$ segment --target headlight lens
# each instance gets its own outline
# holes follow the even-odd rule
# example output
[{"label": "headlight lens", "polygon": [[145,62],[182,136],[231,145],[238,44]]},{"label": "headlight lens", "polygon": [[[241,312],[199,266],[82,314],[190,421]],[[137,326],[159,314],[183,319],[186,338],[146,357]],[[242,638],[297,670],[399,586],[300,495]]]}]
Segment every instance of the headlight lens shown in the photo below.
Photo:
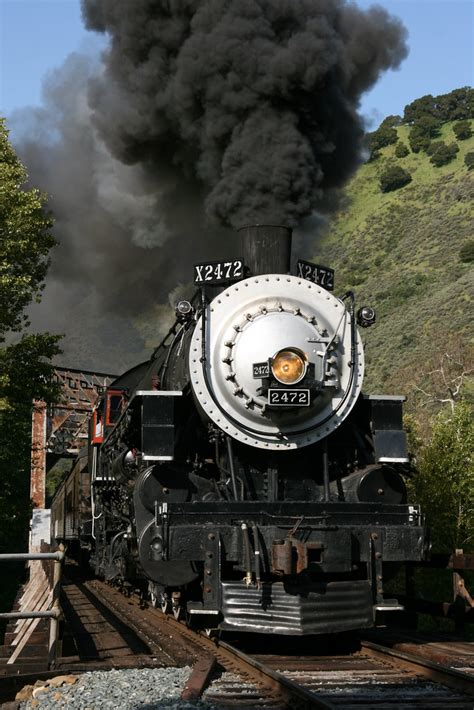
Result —
[{"label": "headlight lens", "polygon": [[274,376],[280,383],[289,385],[297,383],[302,380],[306,373],[307,365],[306,358],[302,352],[291,349],[286,349],[278,352],[273,359],[271,368]]}]

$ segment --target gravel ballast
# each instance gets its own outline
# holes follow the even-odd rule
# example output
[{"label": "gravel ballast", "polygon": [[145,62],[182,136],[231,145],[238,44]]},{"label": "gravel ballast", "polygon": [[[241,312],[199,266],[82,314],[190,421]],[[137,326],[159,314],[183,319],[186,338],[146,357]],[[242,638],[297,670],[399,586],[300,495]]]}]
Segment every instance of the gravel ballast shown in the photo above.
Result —
[{"label": "gravel ballast", "polygon": [[42,710],[48,708],[67,708],[71,710],[98,710],[104,708],[113,708],[117,710],[184,710],[194,708],[205,710],[214,707],[204,703],[181,701],[180,696],[191,671],[189,667],[182,668],[147,668],[86,672],[79,676],[76,683],[35,690],[35,697],[20,704],[21,710]]}]

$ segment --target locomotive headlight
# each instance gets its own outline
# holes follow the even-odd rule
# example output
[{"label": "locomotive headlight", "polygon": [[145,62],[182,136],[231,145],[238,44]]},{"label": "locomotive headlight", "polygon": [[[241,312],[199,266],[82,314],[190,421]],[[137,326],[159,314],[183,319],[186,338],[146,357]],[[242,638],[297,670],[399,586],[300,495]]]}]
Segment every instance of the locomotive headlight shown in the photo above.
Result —
[{"label": "locomotive headlight", "polygon": [[272,361],[271,368],[273,375],[278,382],[288,385],[292,385],[301,381],[305,376],[307,368],[307,363],[305,355],[301,351],[294,349],[285,349],[278,352],[274,357]]}]

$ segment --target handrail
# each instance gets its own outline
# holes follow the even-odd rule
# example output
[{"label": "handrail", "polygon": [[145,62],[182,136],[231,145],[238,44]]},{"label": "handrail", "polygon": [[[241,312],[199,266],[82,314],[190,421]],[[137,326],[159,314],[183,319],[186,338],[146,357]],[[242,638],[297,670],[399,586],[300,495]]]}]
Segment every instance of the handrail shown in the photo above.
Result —
[{"label": "handrail", "polygon": [[29,560],[54,560],[62,562],[65,556],[64,550],[52,553],[0,553],[0,561],[11,561],[18,560],[16,561]]},{"label": "handrail", "polygon": [[[40,608],[36,610],[29,610],[0,613],[0,619],[9,620],[33,619],[37,620],[18,645],[7,663],[14,663],[39,620],[45,618],[50,618],[50,628],[48,646],[48,667],[54,666],[57,651],[59,624],[59,619],[61,612],[59,602],[60,586],[62,563],[65,557],[64,545],[60,545],[57,552],[5,553],[0,554],[0,561],[54,561],[53,578],[52,582],[45,576],[48,583],[45,589],[50,588],[45,600],[46,592],[42,593]],[[50,609],[41,608],[51,594]]]}]

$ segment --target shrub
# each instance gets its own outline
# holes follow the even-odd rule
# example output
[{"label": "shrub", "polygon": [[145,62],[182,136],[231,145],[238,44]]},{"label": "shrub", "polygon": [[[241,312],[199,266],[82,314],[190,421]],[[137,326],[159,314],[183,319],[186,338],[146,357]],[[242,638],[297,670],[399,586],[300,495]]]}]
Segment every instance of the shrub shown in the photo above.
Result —
[{"label": "shrub", "polygon": [[372,152],[378,150],[383,147],[396,143],[398,139],[398,135],[396,129],[387,125],[382,124],[378,129],[369,135],[369,146]]},{"label": "shrub", "polygon": [[381,154],[379,150],[372,150],[367,161],[369,163],[373,162],[380,158]]},{"label": "shrub", "polygon": [[443,121],[462,120],[468,119],[474,117],[474,90],[470,87],[465,87],[454,90],[448,94],[435,97],[438,103],[439,111]]},{"label": "shrub", "polygon": [[435,418],[430,442],[417,454],[417,470],[411,484],[414,493],[413,499],[420,503],[427,515],[428,522],[432,529],[434,549],[440,552],[452,552],[455,548],[473,549],[474,539],[474,470],[473,466],[474,436],[474,428],[472,418],[472,409],[467,402],[458,402],[449,413],[443,412]]},{"label": "shrub", "polygon": [[401,143],[403,142],[398,142],[395,149],[395,154],[397,158],[402,158],[408,155],[409,154],[409,150],[405,143]]},{"label": "shrub", "polygon": [[474,261],[474,240],[469,240],[460,250],[459,255],[462,262],[469,263]]},{"label": "shrub", "polygon": [[412,178],[410,173],[399,166],[392,166],[380,176],[379,184],[382,192],[387,192],[395,190],[411,182]]},{"label": "shrub", "polygon": [[455,157],[459,149],[456,143],[446,144],[442,141],[436,141],[431,144],[427,152],[431,157],[430,162],[437,167],[439,167],[448,163]]},{"label": "shrub", "polygon": [[454,124],[453,129],[455,135],[458,140],[465,140],[469,138],[473,135],[470,122],[468,120],[464,120]]},{"label": "shrub", "polygon": [[417,153],[428,148],[431,140],[430,135],[415,126],[411,130],[409,135],[409,139],[410,147],[413,153]]},{"label": "shrub", "polygon": [[474,152],[471,151],[471,152],[466,153],[464,161],[466,166],[467,166],[468,170],[472,170],[474,167]]},{"label": "shrub", "polygon": [[384,127],[388,126],[389,127],[393,127],[398,126],[402,124],[402,117],[399,115],[388,115],[382,122],[380,126],[380,127]]}]

